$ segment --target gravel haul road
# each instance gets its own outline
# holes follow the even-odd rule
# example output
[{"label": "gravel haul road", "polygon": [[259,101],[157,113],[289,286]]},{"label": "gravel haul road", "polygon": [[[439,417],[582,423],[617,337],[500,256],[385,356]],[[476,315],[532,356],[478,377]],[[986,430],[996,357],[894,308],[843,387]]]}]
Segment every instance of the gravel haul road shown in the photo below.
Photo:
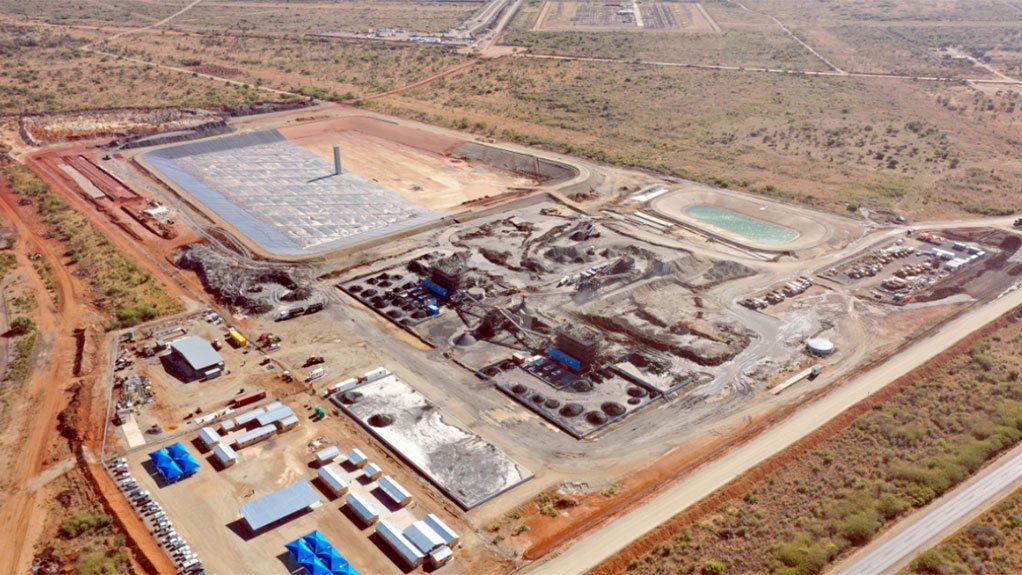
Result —
[{"label": "gravel haul road", "polygon": [[946,324],[932,335],[921,339],[880,365],[837,389],[751,441],[708,464],[632,511],[614,520],[565,548],[562,552],[524,567],[520,572],[556,575],[581,575],[622,550],[630,543],[722,487],[746,471],[782,451],[829,421],[851,406],[928,361],[976,330],[1022,304],[1022,290],[1012,288],[993,301],[969,312]]}]

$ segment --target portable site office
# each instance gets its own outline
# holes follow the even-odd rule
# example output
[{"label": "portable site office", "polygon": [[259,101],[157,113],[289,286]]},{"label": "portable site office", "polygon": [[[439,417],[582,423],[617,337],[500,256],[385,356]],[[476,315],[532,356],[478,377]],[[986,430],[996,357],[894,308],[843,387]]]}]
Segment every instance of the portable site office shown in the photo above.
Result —
[{"label": "portable site office", "polygon": [[346,503],[348,508],[366,525],[371,525],[375,523],[379,520],[379,513],[375,506],[363,497],[357,493],[348,493],[346,497]]},{"label": "portable site office", "polygon": [[344,495],[348,492],[350,485],[349,481],[344,477],[336,466],[326,465],[319,468],[317,473],[320,479],[327,488],[336,496]]}]

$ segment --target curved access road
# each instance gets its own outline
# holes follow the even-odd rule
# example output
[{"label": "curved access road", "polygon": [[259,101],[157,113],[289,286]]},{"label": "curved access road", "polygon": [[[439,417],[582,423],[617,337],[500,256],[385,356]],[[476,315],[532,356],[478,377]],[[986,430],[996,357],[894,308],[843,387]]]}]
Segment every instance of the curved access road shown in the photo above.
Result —
[{"label": "curved access road", "polygon": [[930,336],[922,338],[885,362],[835,390],[754,439],[699,469],[627,514],[621,516],[566,547],[563,551],[525,566],[519,572],[549,575],[582,575],[623,549],[632,542],[719,489],[737,477],[798,441],[829,421],[851,406],[928,361],[976,330],[1022,304],[1022,290],[1015,287],[995,299],[949,322]]},{"label": "curved access road", "polygon": [[1022,444],[1003,455],[971,478],[941,498],[906,518],[876,540],[854,554],[830,571],[829,575],[858,575],[866,573],[877,575],[895,574],[910,563],[918,554],[937,544],[993,506],[999,501],[1022,487]]}]

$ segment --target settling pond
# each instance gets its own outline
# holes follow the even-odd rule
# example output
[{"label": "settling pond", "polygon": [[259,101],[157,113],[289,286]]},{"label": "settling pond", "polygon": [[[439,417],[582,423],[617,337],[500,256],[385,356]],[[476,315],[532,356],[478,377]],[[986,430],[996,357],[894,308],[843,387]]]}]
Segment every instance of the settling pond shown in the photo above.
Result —
[{"label": "settling pond", "polygon": [[686,214],[699,220],[725,230],[735,233],[762,244],[781,244],[789,242],[797,238],[800,234],[792,229],[712,205],[704,204],[695,204],[685,210]]}]

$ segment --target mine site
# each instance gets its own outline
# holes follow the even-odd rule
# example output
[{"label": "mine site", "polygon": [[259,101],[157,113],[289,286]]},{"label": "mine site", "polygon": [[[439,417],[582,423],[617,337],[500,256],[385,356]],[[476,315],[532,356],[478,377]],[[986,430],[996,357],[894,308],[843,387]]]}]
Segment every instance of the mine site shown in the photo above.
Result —
[{"label": "mine site", "polygon": [[355,573],[400,573],[423,566],[454,573],[501,573],[514,558],[565,534],[517,532],[507,518],[538,499],[565,511],[612,512],[616,498],[602,496],[638,469],[682,467],[676,448],[704,441],[709,430],[734,429],[816,397],[931,326],[1006,291],[1022,270],[1021,237],[997,222],[928,226],[892,214],[834,215],[691,182],[654,177],[533,150],[467,139],[447,130],[366,113],[313,107],[287,110],[94,146],[65,143],[35,155],[33,161],[97,218],[212,297],[211,306],[195,303],[176,317],[121,333],[115,342],[106,448],[110,472],[155,534],[175,531],[165,548],[173,559],[182,547],[211,572],[227,572],[241,561],[258,572],[283,572],[308,563],[305,548],[323,538]]}]

